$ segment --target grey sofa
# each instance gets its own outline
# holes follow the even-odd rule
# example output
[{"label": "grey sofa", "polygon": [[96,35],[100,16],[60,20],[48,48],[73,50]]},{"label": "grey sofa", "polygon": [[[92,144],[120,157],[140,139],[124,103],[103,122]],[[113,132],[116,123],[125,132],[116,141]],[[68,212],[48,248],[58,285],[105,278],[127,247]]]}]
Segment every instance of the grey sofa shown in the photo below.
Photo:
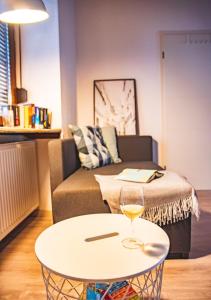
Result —
[{"label": "grey sofa", "polygon": [[[107,203],[103,202],[98,183],[95,181],[94,174],[108,175],[120,173],[123,169],[128,168],[161,169],[157,164],[153,163],[152,159],[153,155],[153,142],[151,136],[118,136],[117,141],[119,154],[123,162],[119,164],[113,164],[95,169],[91,170],[87,170],[80,167],[80,163],[74,140],[72,138],[66,139],[53,140],[49,142],[48,151],[49,149],[50,172],[52,199],[53,222],[57,222],[72,217],[85,214],[100,213],[111,213]],[[191,215],[186,219],[173,224],[169,224],[162,227],[166,232],[170,239],[170,250],[169,257],[182,258],[187,258],[190,250],[191,234]]]}]

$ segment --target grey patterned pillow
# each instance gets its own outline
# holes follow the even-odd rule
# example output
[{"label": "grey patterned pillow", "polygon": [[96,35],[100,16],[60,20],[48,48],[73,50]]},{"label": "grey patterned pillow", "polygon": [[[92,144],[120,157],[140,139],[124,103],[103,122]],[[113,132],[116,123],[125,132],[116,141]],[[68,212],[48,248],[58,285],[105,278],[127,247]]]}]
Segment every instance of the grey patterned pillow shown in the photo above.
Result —
[{"label": "grey patterned pillow", "polygon": [[112,161],[110,154],[104,142],[101,132],[100,128],[88,126],[80,127],[72,125],[68,125],[71,130],[77,147],[79,153],[79,157],[81,164],[81,166],[90,169],[106,165],[111,163]]}]

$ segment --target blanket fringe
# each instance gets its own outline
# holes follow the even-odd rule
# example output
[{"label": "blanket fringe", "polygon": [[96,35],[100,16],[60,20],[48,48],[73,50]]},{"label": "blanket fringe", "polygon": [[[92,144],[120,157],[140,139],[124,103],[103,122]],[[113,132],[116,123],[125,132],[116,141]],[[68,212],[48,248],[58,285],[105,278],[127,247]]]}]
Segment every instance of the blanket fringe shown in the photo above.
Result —
[{"label": "blanket fringe", "polygon": [[190,196],[182,199],[179,199],[170,203],[165,204],[150,208],[145,208],[145,211],[142,217],[148,220],[161,226],[161,225],[165,225],[170,223],[174,223],[180,220],[182,220],[188,218],[191,213],[193,213],[193,198],[191,194]]}]

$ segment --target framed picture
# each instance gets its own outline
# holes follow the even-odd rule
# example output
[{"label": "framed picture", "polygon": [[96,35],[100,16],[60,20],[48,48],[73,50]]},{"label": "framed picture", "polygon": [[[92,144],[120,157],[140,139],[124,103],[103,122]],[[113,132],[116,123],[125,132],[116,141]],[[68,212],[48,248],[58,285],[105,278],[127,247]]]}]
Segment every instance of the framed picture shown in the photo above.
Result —
[{"label": "framed picture", "polygon": [[136,93],[136,84],[135,79],[109,79],[105,80],[94,80],[94,122],[96,126],[114,126],[116,129],[118,135],[133,135],[138,134],[137,104]]}]

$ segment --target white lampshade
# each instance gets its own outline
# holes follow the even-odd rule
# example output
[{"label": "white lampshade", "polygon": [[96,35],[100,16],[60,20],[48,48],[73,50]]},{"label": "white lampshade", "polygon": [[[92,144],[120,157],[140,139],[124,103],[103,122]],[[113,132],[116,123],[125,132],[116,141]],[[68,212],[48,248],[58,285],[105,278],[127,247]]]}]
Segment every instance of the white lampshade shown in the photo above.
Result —
[{"label": "white lampshade", "polygon": [[39,22],[44,20],[48,18],[49,16],[47,12],[46,8],[42,0],[0,0],[0,21],[7,23],[19,24],[23,24]]}]

